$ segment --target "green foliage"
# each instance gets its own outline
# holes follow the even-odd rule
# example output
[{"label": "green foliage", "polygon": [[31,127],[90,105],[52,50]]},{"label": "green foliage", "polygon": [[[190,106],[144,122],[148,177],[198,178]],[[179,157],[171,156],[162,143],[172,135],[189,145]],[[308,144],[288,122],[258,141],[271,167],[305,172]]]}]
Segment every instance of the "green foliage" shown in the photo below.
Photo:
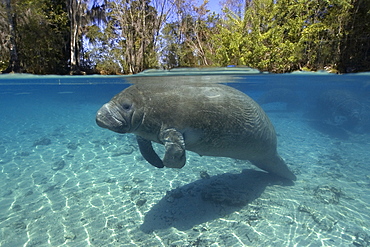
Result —
[{"label": "green foliage", "polygon": [[287,72],[305,67],[313,70],[322,69],[326,66],[336,67],[341,62],[340,57],[342,44],[345,37],[345,27],[350,17],[349,12],[352,7],[351,2],[347,0],[329,0],[325,1],[315,0],[288,1],[284,0],[275,1],[271,0],[254,0],[247,3],[244,15],[238,15],[225,8],[225,18],[219,24],[219,33],[214,36],[212,41],[218,44],[214,63],[223,66],[230,64],[249,66],[272,72]]},{"label": "green foliage", "polygon": [[6,11],[5,6],[1,1],[0,3],[0,31],[1,29],[0,36],[0,71],[1,71],[5,70],[8,66],[9,58],[8,36],[9,31],[8,28],[9,26],[7,22],[7,15]]},{"label": "green foliage", "polygon": [[220,16],[213,13],[209,14],[206,6],[207,2],[206,1],[198,7],[185,4],[177,8],[178,19],[166,24],[162,30],[162,49],[161,56],[163,60],[163,67],[167,68],[180,67],[193,67],[214,65],[214,58],[216,50],[215,43],[211,42],[212,36],[218,32],[217,24]]},{"label": "green foliage", "polygon": [[[73,50],[75,55],[75,64],[81,65],[106,74],[137,73],[143,70],[161,66],[165,68],[183,67],[243,65],[271,72],[288,72],[296,70],[316,70],[328,68],[345,72],[370,70],[370,22],[365,20],[370,20],[370,1],[356,0],[276,0],[226,1],[221,15],[209,12],[206,0],[195,6],[194,1],[176,0],[172,6],[167,0],[122,0],[106,2],[105,8],[97,6],[74,15],[80,22],[75,24],[68,13],[71,7],[65,0],[12,0],[12,10],[16,25],[16,40],[20,64],[27,72],[42,74],[52,73],[63,74],[69,71]],[[0,8],[0,46],[0,69],[6,69],[10,60],[10,37],[9,18],[3,4]],[[78,30],[77,41],[72,45],[72,30]],[[83,50],[83,37],[89,42],[88,49]],[[105,21],[98,25],[96,20]],[[84,0],[85,8],[88,2]]]},{"label": "green foliage", "polygon": [[107,23],[103,31],[98,25],[92,25],[87,28],[86,37],[93,46],[93,48],[88,50],[85,55],[85,60],[91,61],[90,67],[94,67],[96,71],[102,74],[122,74],[125,62],[122,54],[124,53],[122,49],[123,42],[118,39],[118,35],[115,29],[113,19]]},{"label": "green foliage", "polygon": [[[61,0],[53,0],[52,2],[48,0],[38,0],[34,1],[16,1],[13,7],[16,26],[16,39],[19,61],[25,72],[40,74],[49,74],[53,73],[60,74],[66,73],[68,64],[67,47],[69,29],[65,1]],[[3,40],[6,42],[6,36]],[[8,47],[4,47],[8,51]]]},{"label": "green foliage", "polygon": [[153,7],[149,5],[149,1],[143,0],[136,0],[130,1],[122,0],[120,1],[110,2],[110,11],[108,14],[111,21],[110,27],[113,32],[113,44],[110,45],[118,46],[122,51],[121,57],[123,56],[125,62],[121,64],[125,72],[129,74],[141,72],[146,69],[156,67],[157,65],[157,59],[155,49],[154,40],[160,24],[159,22],[157,10]]},{"label": "green foliage", "polygon": [[370,1],[353,0],[351,6],[347,8],[348,12],[339,19],[340,22],[344,24],[342,29],[338,31],[343,39],[338,48],[341,52],[338,54],[340,62],[338,65],[338,69],[343,72],[370,71],[370,21]]},{"label": "green foliage", "polygon": [[53,3],[44,0],[39,2],[39,8],[35,8],[33,3],[33,7],[25,5],[26,6],[21,6],[26,9],[26,14],[22,16],[25,19],[22,21],[23,25],[18,26],[19,44],[19,49],[20,57],[24,67],[28,73],[45,74],[57,73],[58,74],[65,74],[68,70],[68,53],[65,45],[68,41],[69,28],[68,27],[68,18],[65,9],[64,1],[53,1]]}]

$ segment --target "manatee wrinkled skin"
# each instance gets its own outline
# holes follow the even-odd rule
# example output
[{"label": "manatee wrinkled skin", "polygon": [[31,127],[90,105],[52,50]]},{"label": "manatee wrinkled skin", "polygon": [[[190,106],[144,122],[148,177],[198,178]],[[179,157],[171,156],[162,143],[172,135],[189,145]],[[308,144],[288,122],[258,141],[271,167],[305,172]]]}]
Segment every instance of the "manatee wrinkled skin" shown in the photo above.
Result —
[{"label": "manatee wrinkled skin", "polygon": [[[99,126],[120,133],[132,133],[136,135],[140,150],[144,158],[152,165],[160,168],[163,167],[182,168],[186,163],[185,150],[192,151],[200,155],[226,157],[250,161],[259,168],[291,180],[296,180],[296,176],[292,173],[277,152],[277,143],[276,134],[273,126],[265,113],[259,105],[245,94],[233,88],[221,84],[191,83],[187,84],[167,83],[138,83],[127,88],[115,96],[97,112],[96,121]],[[166,150],[162,161],[153,149],[151,142],[156,142],[164,145]]]}]

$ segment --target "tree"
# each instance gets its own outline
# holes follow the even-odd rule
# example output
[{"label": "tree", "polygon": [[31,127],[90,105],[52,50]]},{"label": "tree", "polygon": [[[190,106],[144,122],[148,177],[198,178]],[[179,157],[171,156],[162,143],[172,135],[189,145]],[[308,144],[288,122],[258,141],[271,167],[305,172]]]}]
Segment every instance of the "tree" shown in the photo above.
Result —
[{"label": "tree", "polygon": [[3,73],[18,72],[22,71],[21,70],[20,63],[18,55],[18,50],[16,40],[16,29],[15,15],[16,15],[14,11],[10,0],[5,0],[5,8],[7,16],[8,31],[9,39],[8,45],[9,55],[9,64],[7,68]]},{"label": "tree", "polygon": [[8,36],[8,32],[9,34],[8,28],[7,13],[5,9],[5,2],[0,2],[0,30],[2,30],[2,32],[0,32],[0,71],[5,70],[8,66],[9,60],[10,51],[9,53]]},{"label": "tree", "polygon": [[99,5],[97,1],[93,1],[92,6],[89,10],[88,5],[88,0],[67,0],[68,14],[70,25],[70,74],[81,74],[81,52],[83,49],[82,45],[83,43],[82,39],[84,34],[86,31],[87,25],[93,22],[97,22],[99,23],[105,21],[105,10],[106,2]]},{"label": "tree", "polygon": [[90,66],[95,68],[95,70],[102,74],[120,74],[124,71],[125,63],[124,57],[123,42],[121,41],[119,33],[118,34],[116,28],[114,25],[114,20],[108,18],[108,20],[105,24],[103,30],[97,25],[91,25],[87,27],[86,37],[92,46],[93,48],[88,50],[86,54],[86,60],[92,61]]},{"label": "tree", "polygon": [[[137,73],[149,68],[158,67],[161,60],[163,68],[179,67],[243,65],[271,72],[288,72],[299,69],[315,70],[327,68],[337,69],[341,72],[365,71],[370,69],[370,23],[364,20],[370,19],[370,2],[362,0],[302,0],[298,1],[280,0],[224,0],[223,14],[210,13],[207,6],[209,0],[203,0],[199,4],[192,0],[118,0],[114,1],[82,0],[1,0],[0,5],[0,24],[1,32],[0,69],[9,72],[24,72],[43,74],[51,73],[64,74],[69,72],[74,74],[93,67],[105,73]],[[82,46],[86,37],[94,47],[87,50]]]},{"label": "tree", "polygon": [[210,42],[211,36],[217,32],[217,23],[219,20],[219,16],[213,13],[209,14],[209,11],[207,7],[208,1],[206,0],[198,6],[194,5],[192,2],[179,0],[175,2],[175,7],[176,19],[166,24],[162,31],[163,44],[162,58],[164,63],[164,67],[169,68],[176,67],[209,66],[213,64],[212,60],[215,52],[214,44]]},{"label": "tree", "polygon": [[370,21],[366,21],[370,19],[370,1],[354,0],[351,7],[347,12],[349,17],[342,21],[343,26],[341,31],[342,35],[342,41],[338,49],[340,49],[339,58],[338,69],[344,73],[348,72],[369,71],[370,69]]},{"label": "tree", "polygon": [[[345,26],[349,17],[348,13],[351,8],[351,2],[347,0],[330,0],[326,1],[314,0],[293,1],[285,0],[256,0],[252,1],[245,1],[245,11],[236,13],[224,7],[225,17],[219,26],[219,32],[212,41],[218,43],[218,49],[216,55],[217,64],[224,65],[232,63],[238,65],[245,65],[272,72],[287,72],[303,68],[312,70],[323,69],[328,66],[337,67],[339,63],[339,58],[342,51],[341,44],[345,36]],[[243,6],[240,1],[236,1],[239,6]]]},{"label": "tree", "polygon": [[118,41],[122,46],[125,62],[124,69],[127,73],[131,74],[140,72],[148,68],[157,66],[157,58],[155,54],[155,35],[157,35],[161,24],[155,8],[149,5],[150,1],[144,0],[131,1],[129,0],[121,0],[123,1],[111,2],[110,5],[111,11],[109,14],[114,22],[114,27],[116,31],[116,34],[120,36]]},{"label": "tree", "polygon": [[[6,50],[10,53],[9,57],[11,61],[8,64],[6,72],[23,72],[43,74],[52,73],[58,73],[56,74],[66,73],[66,69],[68,57],[64,55],[68,53],[68,24],[68,19],[66,15],[66,6],[64,0],[37,0],[33,1],[12,1],[11,5],[12,13],[13,31],[9,28],[4,29],[3,41],[6,45]],[[18,70],[12,68],[18,67]],[[16,47],[14,50],[14,43]]]},{"label": "tree", "polygon": [[45,74],[66,74],[68,71],[69,48],[68,44],[69,40],[69,27],[66,4],[64,0],[55,0],[51,1],[47,0],[41,0],[30,3],[26,3],[18,6],[18,8],[22,9],[23,14],[17,19],[23,24],[18,26],[19,34],[19,42],[20,56],[23,66],[28,73]]}]

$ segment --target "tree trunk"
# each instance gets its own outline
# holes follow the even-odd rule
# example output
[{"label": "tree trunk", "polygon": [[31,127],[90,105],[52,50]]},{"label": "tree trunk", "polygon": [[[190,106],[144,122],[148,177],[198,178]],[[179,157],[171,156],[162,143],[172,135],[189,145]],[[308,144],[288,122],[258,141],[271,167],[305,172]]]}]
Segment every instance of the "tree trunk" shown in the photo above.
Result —
[{"label": "tree trunk", "polygon": [[78,0],[69,0],[68,2],[70,25],[70,74],[79,74],[81,73],[80,69],[79,58],[79,49],[78,44],[79,40],[78,33],[80,26],[79,15],[83,14],[80,12],[81,4]]},{"label": "tree trunk", "polygon": [[15,14],[13,13],[10,0],[6,0],[6,9],[8,21],[10,38],[9,36],[10,46],[9,48],[10,52],[10,58],[8,68],[2,73],[9,73],[14,72],[16,73],[21,72],[21,68],[17,50],[16,39],[16,24],[14,18]]}]

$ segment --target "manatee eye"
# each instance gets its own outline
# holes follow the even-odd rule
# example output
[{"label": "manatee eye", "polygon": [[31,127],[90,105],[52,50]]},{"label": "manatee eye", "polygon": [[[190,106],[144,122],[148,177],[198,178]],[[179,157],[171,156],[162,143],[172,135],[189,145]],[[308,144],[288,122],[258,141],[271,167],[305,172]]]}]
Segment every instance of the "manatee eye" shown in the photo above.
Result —
[{"label": "manatee eye", "polygon": [[131,109],[132,105],[133,104],[126,103],[125,102],[122,106],[123,109],[127,111],[129,111]]}]

